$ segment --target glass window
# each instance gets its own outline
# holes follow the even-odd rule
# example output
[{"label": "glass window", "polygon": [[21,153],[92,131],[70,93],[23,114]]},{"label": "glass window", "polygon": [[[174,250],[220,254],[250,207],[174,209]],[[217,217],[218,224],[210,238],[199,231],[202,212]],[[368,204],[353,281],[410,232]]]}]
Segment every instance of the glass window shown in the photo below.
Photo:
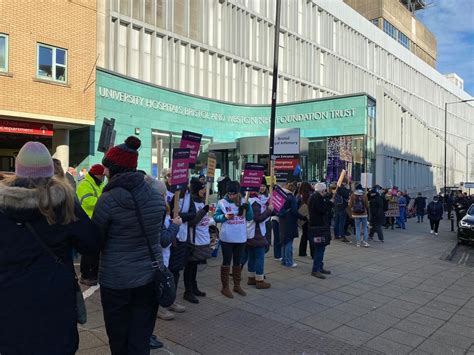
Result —
[{"label": "glass window", "polygon": [[374,25],[378,26],[379,19],[377,18],[373,19],[371,21]]},{"label": "glass window", "polygon": [[190,17],[189,15],[190,34],[189,34],[191,38],[202,42],[202,36],[203,32],[202,27],[203,9],[202,0],[194,0],[190,2]]},{"label": "glass window", "polygon": [[152,50],[151,46],[152,42],[152,34],[147,32],[144,33],[143,48],[143,56],[144,54],[143,61],[143,80],[148,81],[152,80],[151,79],[151,60]]},{"label": "glass window", "polygon": [[127,74],[127,55],[128,33],[128,27],[126,24],[120,23],[119,27],[119,31],[118,35],[119,37],[118,41],[119,45],[118,50],[117,67],[117,71],[122,74]]},{"label": "glass window", "polygon": [[130,69],[129,75],[136,78],[139,78],[140,68],[140,29],[134,28],[132,28],[131,37],[131,53],[129,71]]},{"label": "glass window", "polygon": [[186,11],[185,7],[186,5],[186,1],[184,0],[175,0],[174,3],[174,32],[181,35],[187,36],[186,21]]},{"label": "glass window", "polygon": [[133,12],[132,14],[133,18],[140,20],[144,19],[143,18],[143,0],[133,0]]},{"label": "glass window", "polygon": [[166,0],[156,0],[156,26],[158,27],[165,28],[165,23],[164,19],[165,11],[165,6]]},{"label": "glass window", "polygon": [[155,16],[153,10],[153,4],[154,0],[145,0],[145,22],[149,24],[154,25],[154,18]]},{"label": "glass window", "polygon": [[130,0],[120,0],[120,13],[124,15],[129,16],[130,14],[129,8],[129,4]]},{"label": "glass window", "polygon": [[0,72],[7,72],[8,70],[8,35],[4,34],[0,34]]},{"label": "glass window", "polygon": [[38,44],[38,56],[37,77],[60,82],[66,82],[67,68],[67,50],[43,44]]},{"label": "glass window", "polygon": [[398,40],[404,47],[409,48],[409,44],[410,40],[409,39],[406,35],[401,32],[397,33],[399,34]]},{"label": "glass window", "polygon": [[164,85],[162,71],[163,73],[163,38],[157,35],[156,40],[156,50],[155,69],[156,67],[155,74],[155,83],[159,85]]},{"label": "glass window", "polygon": [[398,30],[390,23],[384,19],[384,23],[383,28],[384,32],[385,32],[390,36],[395,39],[397,39],[398,34]]}]

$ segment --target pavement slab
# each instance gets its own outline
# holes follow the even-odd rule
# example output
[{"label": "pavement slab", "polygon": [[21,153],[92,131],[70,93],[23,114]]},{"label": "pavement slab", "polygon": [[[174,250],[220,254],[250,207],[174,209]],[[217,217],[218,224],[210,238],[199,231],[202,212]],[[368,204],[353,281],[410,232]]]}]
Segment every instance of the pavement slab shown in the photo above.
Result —
[{"label": "pavement slab", "polygon": [[[325,281],[310,276],[312,263],[309,257],[294,257],[299,266],[294,269],[283,268],[277,261],[273,260],[271,251],[267,254],[265,267],[267,279],[273,286],[267,290],[258,290],[246,284],[247,270],[243,270],[244,288],[248,294],[245,298],[237,295],[230,300],[220,294],[219,268],[220,258],[210,259],[207,266],[199,270],[198,277],[199,286],[209,295],[195,305],[182,301],[182,284],[178,290],[178,300],[188,308],[185,313],[176,315],[173,321],[157,320],[154,334],[165,343],[165,349],[153,350],[152,354],[194,355],[249,354],[427,354],[474,354],[474,269],[445,261],[440,258],[453,248],[455,234],[450,232],[446,221],[442,222],[439,236],[435,238],[425,231],[426,227],[409,220],[405,231],[398,229],[385,231],[386,243],[374,243],[367,249],[334,241],[327,249],[324,265],[333,272]],[[109,354],[100,300],[100,292],[96,292],[86,300],[89,322],[80,328],[80,355]]]}]

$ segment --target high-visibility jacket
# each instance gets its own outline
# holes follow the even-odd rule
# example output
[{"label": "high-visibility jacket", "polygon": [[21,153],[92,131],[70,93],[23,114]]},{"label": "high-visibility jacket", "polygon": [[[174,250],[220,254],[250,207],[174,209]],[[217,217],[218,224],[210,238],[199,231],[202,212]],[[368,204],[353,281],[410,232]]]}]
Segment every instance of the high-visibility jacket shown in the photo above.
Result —
[{"label": "high-visibility jacket", "polygon": [[77,196],[82,208],[91,219],[96,204],[98,200],[102,193],[103,188],[105,184],[97,185],[93,177],[88,173],[86,173],[85,177],[79,184],[76,191]]}]

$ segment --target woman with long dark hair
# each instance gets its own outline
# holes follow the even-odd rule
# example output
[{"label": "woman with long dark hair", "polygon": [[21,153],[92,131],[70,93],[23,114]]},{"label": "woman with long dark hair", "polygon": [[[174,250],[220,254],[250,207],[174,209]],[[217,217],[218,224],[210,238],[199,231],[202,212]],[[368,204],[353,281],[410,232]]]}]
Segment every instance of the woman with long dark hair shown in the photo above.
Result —
[{"label": "woman with long dark hair", "polygon": [[2,231],[0,238],[0,303],[2,307],[0,314],[0,354],[74,354],[78,348],[79,338],[77,329],[78,315],[76,304],[76,294],[79,289],[75,275],[72,258],[72,247],[82,254],[95,254],[99,249],[99,232],[75,200],[75,193],[65,179],[54,175],[54,163],[48,150],[41,142],[27,142],[17,155],[15,175],[5,176],[0,182],[0,227]]},{"label": "woman with long dark hair", "polygon": [[[308,202],[310,197],[313,192],[312,185],[308,182],[302,182],[299,188],[297,197],[298,199],[298,210],[300,214],[307,217],[309,216],[308,207]],[[299,225],[301,226],[302,232],[301,238],[299,246],[299,256],[303,257],[307,256],[307,248],[308,242],[310,245],[310,254],[313,259],[314,253],[314,248],[311,247],[311,243],[309,243],[308,236],[308,221],[299,220]]]}]

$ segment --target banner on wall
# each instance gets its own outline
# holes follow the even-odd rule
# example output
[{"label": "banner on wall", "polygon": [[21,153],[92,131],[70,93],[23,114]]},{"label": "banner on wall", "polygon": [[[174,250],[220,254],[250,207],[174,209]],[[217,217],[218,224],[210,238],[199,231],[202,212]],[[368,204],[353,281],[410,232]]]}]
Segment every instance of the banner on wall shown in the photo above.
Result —
[{"label": "banner on wall", "polygon": [[195,164],[197,160],[200,148],[201,138],[202,140],[202,134],[192,132],[183,130],[180,144],[179,148],[190,149],[189,168],[194,168]]},{"label": "banner on wall", "polygon": [[258,192],[263,180],[265,165],[261,164],[253,163],[246,163],[243,174],[241,180],[241,186],[244,191],[254,191]]},{"label": "banner on wall", "polygon": [[300,128],[279,128],[275,129],[275,133],[273,154],[277,156],[280,155],[300,155]]},{"label": "banner on wall", "polygon": [[171,174],[171,179],[170,183],[172,192],[183,190],[187,186],[188,182],[189,165],[190,157],[190,148],[179,148],[173,150],[173,154]]}]

